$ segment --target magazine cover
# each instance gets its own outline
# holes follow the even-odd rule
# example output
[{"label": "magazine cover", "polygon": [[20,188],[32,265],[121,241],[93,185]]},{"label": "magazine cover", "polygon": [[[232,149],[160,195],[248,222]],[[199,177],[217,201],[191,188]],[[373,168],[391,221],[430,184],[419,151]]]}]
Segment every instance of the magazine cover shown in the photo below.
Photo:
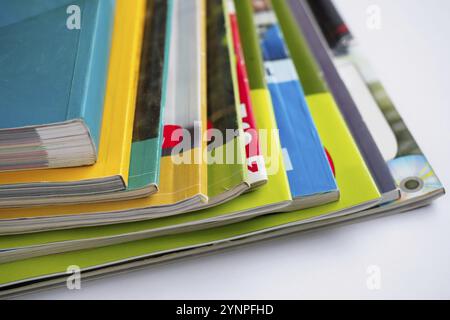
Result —
[{"label": "magazine cover", "polygon": [[[0,65],[2,79],[0,108],[7,111],[0,119],[0,171],[11,171],[84,166],[94,164],[97,159],[104,106],[105,95],[115,10],[115,0],[70,1],[64,0],[28,1],[2,0],[0,6],[0,41],[2,45],[0,49]],[[73,25],[67,19],[67,9],[71,4],[80,10],[80,19]]]},{"label": "magazine cover", "polygon": [[[333,58],[342,79],[349,90],[378,145],[388,166],[397,186],[401,193],[400,199],[382,208],[386,211],[403,206],[407,207],[418,202],[426,204],[433,199],[446,193],[443,186],[400,115],[392,101],[356,42],[351,40],[352,36],[347,28],[342,34],[337,34],[333,37],[328,37],[328,43],[333,51]],[[329,20],[328,15],[317,15],[318,10],[325,12],[333,11],[335,15],[339,14],[331,1],[321,1],[307,1],[311,6],[310,17],[315,17],[318,24],[316,29],[326,33],[325,28],[332,27],[334,22]],[[308,5],[305,1],[300,1],[304,9],[308,14]],[[340,37],[339,42],[335,37]],[[339,15],[339,21],[343,21]]]},{"label": "magazine cover", "polygon": [[269,0],[263,1],[253,1],[257,28],[259,33],[260,43],[265,63],[266,77],[274,106],[275,115],[280,132],[282,147],[293,200],[293,209],[300,209],[338,200],[339,194],[338,190],[329,161],[312,118],[293,62],[290,57],[289,51],[286,45],[274,11]]}]

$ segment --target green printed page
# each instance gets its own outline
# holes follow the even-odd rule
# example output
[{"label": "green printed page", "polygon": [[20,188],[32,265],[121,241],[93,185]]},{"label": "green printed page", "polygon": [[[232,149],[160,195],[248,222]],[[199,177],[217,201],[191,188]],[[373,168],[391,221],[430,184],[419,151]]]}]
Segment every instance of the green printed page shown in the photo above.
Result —
[{"label": "green printed page", "polygon": [[[221,137],[215,137],[208,147],[208,198],[212,199],[246,182],[247,174],[245,156],[245,147],[242,134],[239,100],[234,58],[232,51],[232,41],[226,17],[225,5],[222,0],[208,0],[206,4],[207,30],[207,93],[208,129],[214,129]],[[230,135],[234,130],[239,136]]]},{"label": "green printed page", "polygon": [[263,79],[264,74],[262,64],[262,59],[256,37],[251,7],[242,6],[240,0],[237,4],[237,11],[240,20],[249,19],[251,23],[240,23],[244,52],[248,68],[262,71],[249,73],[249,80],[252,87],[251,96],[254,106],[254,112],[258,128],[265,130],[266,134],[259,133],[261,137],[267,136],[267,143],[261,149],[268,170],[268,181],[266,185],[254,191],[244,194],[229,202],[210,209],[163,218],[131,223],[92,227],[18,235],[0,237],[0,250],[4,249],[21,247],[65,241],[104,237],[174,226],[233,214],[237,212],[291,201],[291,195],[281,152],[281,147],[271,101],[270,94],[266,88]]},{"label": "green printed page", "polygon": [[[339,112],[330,95],[326,94],[319,94],[308,98],[308,102],[311,106],[313,116],[319,131],[322,135],[324,141],[330,148],[336,170],[336,178],[341,191],[340,201],[322,206],[294,212],[274,214],[255,218],[247,221],[233,224],[227,226],[186,233],[165,236],[111,246],[54,255],[7,263],[0,265],[0,290],[8,289],[7,285],[14,282],[27,280],[59,274],[65,274],[68,266],[73,265],[79,266],[83,269],[165,251],[176,250],[191,246],[199,246],[213,242],[226,241],[231,238],[248,236],[249,234],[275,228],[282,228],[312,218],[379,199],[379,194],[375,184],[370,176],[364,163]],[[277,185],[280,181],[276,179],[270,175],[269,185],[243,196],[231,204],[222,206],[223,210],[232,210],[245,205],[238,200],[245,199],[252,202],[256,196],[261,203],[264,196],[273,197],[283,185]],[[287,181],[284,173],[282,179],[287,187]]]}]

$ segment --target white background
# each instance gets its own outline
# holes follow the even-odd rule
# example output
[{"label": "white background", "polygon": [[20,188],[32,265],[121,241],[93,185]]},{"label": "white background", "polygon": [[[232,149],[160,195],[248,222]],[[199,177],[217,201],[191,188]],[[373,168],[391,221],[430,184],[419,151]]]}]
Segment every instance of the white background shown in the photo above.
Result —
[{"label": "white background", "polygon": [[[249,299],[372,298],[450,298],[450,196],[439,199],[433,206],[403,214],[276,239],[199,258],[192,258],[91,282],[83,282],[81,291],[69,291],[63,288],[24,296],[35,299],[133,299]],[[336,0],[337,4],[365,51],[372,64],[444,185],[450,188],[450,106],[450,0]],[[382,11],[382,29],[375,31],[366,28],[366,8],[373,4],[379,5]],[[381,271],[381,289],[374,291],[367,289],[367,267],[377,265]]]}]

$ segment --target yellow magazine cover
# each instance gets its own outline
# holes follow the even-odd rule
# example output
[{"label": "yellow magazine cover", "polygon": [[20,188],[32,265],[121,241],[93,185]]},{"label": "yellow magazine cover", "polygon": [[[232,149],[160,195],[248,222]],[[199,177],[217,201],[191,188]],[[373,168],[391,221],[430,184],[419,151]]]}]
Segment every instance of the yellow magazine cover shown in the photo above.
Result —
[{"label": "yellow magazine cover", "polygon": [[[141,39],[145,9],[145,0],[131,1],[118,0],[117,3],[109,68],[98,156],[98,160],[95,165],[75,168],[53,169],[12,172],[0,172],[0,195],[10,195],[14,192],[27,191],[32,195],[40,195],[44,197],[49,195],[66,196],[75,196],[91,193],[93,188],[97,193],[123,190],[127,185],[128,181],[130,157],[130,145],[132,134],[139,66],[139,55],[141,47]],[[81,193],[77,193],[80,188],[85,188]]]}]

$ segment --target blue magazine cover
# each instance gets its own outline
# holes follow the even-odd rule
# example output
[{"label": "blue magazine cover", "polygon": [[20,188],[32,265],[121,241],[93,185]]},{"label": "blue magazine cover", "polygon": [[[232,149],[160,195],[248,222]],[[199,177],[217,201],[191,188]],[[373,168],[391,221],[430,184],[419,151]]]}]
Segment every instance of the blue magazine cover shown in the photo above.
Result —
[{"label": "blue magazine cover", "polygon": [[318,205],[338,200],[339,196],[338,188],[328,158],[313,121],[294,65],[290,57],[281,32],[274,15],[268,13],[273,11],[257,12],[257,21],[266,72],[266,78],[273,102],[276,119],[278,125],[286,168],[295,209]]},{"label": "blue magazine cover", "polygon": [[108,71],[110,49],[115,12],[115,0],[1,0],[0,5],[0,69],[0,109],[8,110],[0,119],[0,171],[44,168],[49,167],[68,167],[92,164],[96,161],[99,144]]}]

